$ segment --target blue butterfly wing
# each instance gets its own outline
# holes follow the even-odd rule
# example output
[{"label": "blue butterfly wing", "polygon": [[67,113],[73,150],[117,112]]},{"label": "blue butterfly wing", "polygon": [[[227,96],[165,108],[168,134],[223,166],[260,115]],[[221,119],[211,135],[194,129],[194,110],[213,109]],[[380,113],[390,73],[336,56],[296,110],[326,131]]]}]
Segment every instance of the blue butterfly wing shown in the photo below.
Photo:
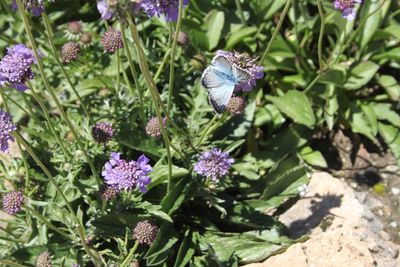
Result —
[{"label": "blue butterfly wing", "polygon": [[245,70],[239,67],[234,66],[232,71],[235,78],[237,84],[244,82],[250,79],[251,77],[251,75]]},{"label": "blue butterfly wing", "polygon": [[230,73],[223,72],[218,68],[214,66],[209,66],[204,72],[201,79],[204,87],[208,90],[209,94],[208,98],[210,103],[213,107],[216,112],[220,114],[225,110],[234,91],[235,83],[226,77]]}]

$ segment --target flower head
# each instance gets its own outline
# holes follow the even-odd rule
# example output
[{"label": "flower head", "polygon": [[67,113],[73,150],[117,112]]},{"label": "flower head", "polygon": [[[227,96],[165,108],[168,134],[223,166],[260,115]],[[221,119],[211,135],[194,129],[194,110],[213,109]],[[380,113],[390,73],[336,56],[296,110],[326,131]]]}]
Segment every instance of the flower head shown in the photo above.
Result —
[{"label": "flower head", "polygon": [[114,54],[118,49],[123,48],[122,35],[120,31],[112,28],[109,29],[109,30],[105,32],[101,38],[101,42],[104,47],[104,49],[107,53]]},{"label": "flower head", "polygon": [[229,62],[235,66],[244,70],[251,76],[248,80],[244,81],[234,87],[236,91],[250,91],[256,84],[256,80],[264,77],[263,67],[256,64],[256,59],[253,59],[248,56],[244,54],[241,54],[237,52],[232,52],[220,50],[216,53],[216,57],[222,56],[229,60]]},{"label": "flower head", "polygon": [[[108,0],[101,0],[97,2],[97,8],[100,14],[101,14],[101,18],[104,20],[108,20],[112,18],[114,15],[116,11],[115,8],[115,4],[113,7],[113,3],[109,3],[112,1]],[[117,2],[114,0],[113,0],[113,2]]]},{"label": "flower head", "polygon": [[94,139],[95,140],[99,143],[104,143],[104,144],[108,142],[112,139],[114,132],[114,130],[111,123],[107,122],[98,122],[92,129],[92,135]]},{"label": "flower head", "polygon": [[242,97],[236,96],[232,96],[228,104],[227,109],[230,113],[234,115],[238,115],[243,114],[244,111],[246,107],[246,100]]},{"label": "flower head", "polygon": [[0,87],[7,83],[18,90],[23,91],[28,88],[25,84],[26,80],[33,79],[34,76],[31,69],[31,65],[37,62],[36,61],[33,51],[22,44],[19,44],[12,47],[7,48],[7,53],[0,62]]},{"label": "flower head", "polygon": [[23,205],[24,201],[24,197],[21,191],[14,191],[6,194],[3,198],[3,210],[7,213],[11,215],[15,215],[16,214],[21,210],[21,206]]},{"label": "flower head", "polygon": [[228,156],[230,155],[226,152],[222,152],[220,149],[214,148],[210,151],[208,151],[201,154],[198,161],[195,166],[194,169],[195,172],[205,177],[210,178],[214,181],[216,181],[227,174],[229,169],[234,160]]},{"label": "flower head", "polygon": [[51,257],[49,253],[50,252],[44,251],[37,257],[36,262],[36,267],[51,267],[53,266],[51,261]]},{"label": "flower head", "polygon": [[100,197],[103,199],[107,201],[111,199],[113,199],[118,195],[119,191],[119,190],[112,186],[104,186],[100,191]]},{"label": "flower head", "polygon": [[147,175],[152,171],[152,167],[148,164],[149,160],[146,156],[142,155],[139,157],[137,161],[127,161],[120,158],[120,153],[113,152],[110,156],[110,160],[105,164],[102,174],[105,180],[106,184],[114,187],[119,190],[128,190],[136,187],[142,192],[147,192],[147,185],[151,183],[151,178]]},{"label": "flower head", "polygon": [[88,32],[83,32],[80,38],[80,41],[85,45],[87,45],[91,43],[92,39],[92,35]]},{"label": "flower head", "polygon": [[[160,137],[162,134],[160,125],[159,121],[157,117],[152,117],[148,122],[146,126],[146,132],[148,136],[155,137]],[[165,128],[166,124],[166,118],[163,118],[163,128]]]},{"label": "flower head", "polygon": [[74,42],[67,42],[62,46],[61,53],[61,58],[64,63],[69,63],[77,59],[80,51],[80,47],[78,43]]},{"label": "flower head", "polygon": [[184,32],[180,31],[178,34],[177,42],[181,47],[186,48],[188,47],[190,42],[188,34]]},{"label": "flower head", "polygon": [[73,34],[79,34],[81,32],[82,28],[80,21],[72,21],[68,23],[68,28],[69,32],[71,32]]},{"label": "flower head", "polygon": [[343,17],[349,21],[350,21],[354,20],[356,16],[356,12],[354,8],[356,3],[362,3],[362,0],[334,0],[333,5],[335,9],[342,11],[342,13]]},{"label": "flower head", "polygon": [[4,152],[8,151],[9,145],[9,141],[14,141],[14,137],[9,134],[17,129],[16,125],[12,123],[11,115],[7,112],[4,111],[0,109],[0,151]]},{"label": "flower head", "polygon": [[[179,0],[140,0],[139,5],[149,17],[155,16],[160,17],[161,15],[165,15],[166,21],[177,21],[178,17],[179,5]],[[189,0],[184,0],[183,3],[185,7],[189,4]]]},{"label": "flower head", "polygon": [[144,244],[151,245],[153,242],[157,237],[158,231],[158,227],[152,223],[147,220],[145,220],[137,223],[137,224],[133,231],[133,236],[140,244]]},{"label": "flower head", "polygon": [[[45,8],[44,0],[21,0],[22,3],[25,9],[30,12],[35,16],[40,16],[41,13],[44,12]],[[16,0],[12,0],[12,10],[15,11],[19,8],[18,7]],[[49,0],[49,2],[54,2],[54,0]]]}]

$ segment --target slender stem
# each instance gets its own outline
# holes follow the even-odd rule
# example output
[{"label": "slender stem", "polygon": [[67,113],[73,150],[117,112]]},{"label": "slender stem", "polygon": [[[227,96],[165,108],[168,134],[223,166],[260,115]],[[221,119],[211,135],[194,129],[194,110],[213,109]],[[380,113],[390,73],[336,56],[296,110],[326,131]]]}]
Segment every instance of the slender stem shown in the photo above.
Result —
[{"label": "slender stem", "polygon": [[207,135],[209,131],[214,125],[215,121],[218,119],[219,115],[217,113],[206,126],[206,127],[203,131],[201,136],[199,140],[196,144],[195,147],[197,147],[202,143],[204,139]]},{"label": "slender stem", "polygon": [[168,98],[167,109],[167,113],[170,114],[170,112],[172,104],[172,98],[174,85],[175,65],[175,56],[177,45],[178,37],[180,30],[182,22],[183,8],[183,0],[179,0],[179,5],[178,18],[171,50],[170,61],[170,68],[169,83]]},{"label": "slender stem", "polygon": [[287,0],[286,4],[283,10],[277,25],[269,42],[266,49],[263,54],[260,60],[260,64],[264,64],[263,63],[271,47],[273,41],[274,41],[278,34],[284,20],[286,16],[290,6],[291,2],[291,0]]},{"label": "slender stem", "polygon": [[171,50],[172,49],[168,49],[165,53],[165,54],[161,63],[154,77],[154,80],[157,84],[160,74],[161,76],[161,73],[165,66],[170,54]]},{"label": "slender stem", "polygon": [[23,20],[25,31],[26,31],[38,65],[39,71],[46,88],[50,94],[58,109],[60,113],[62,118],[70,129],[78,145],[84,154],[94,176],[99,184],[101,183],[98,174],[94,165],[91,159],[75,129],[64,110],[59,101],[56,95],[54,90],[50,84],[45,74],[44,67],[41,59],[38,53],[38,49],[31,30],[30,27],[28,18],[26,14],[23,6],[20,0],[15,0],[18,6],[19,12],[21,15]]},{"label": "slender stem", "polygon": [[235,0],[236,5],[241,21],[243,25],[246,25],[246,22],[243,10],[241,6],[240,0]]},{"label": "slender stem", "polygon": [[[127,57],[128,59],[130,69],[132,77],[133,77],[135,86],[138,92],[140,108],[143,121],[145,118],[144,111],[143,98],[143,94],[141,89],[139,85],[139,81],[136,69],[134,65],[129,47],[126,37],[125,32],[125,30],[122,23],[120,23],[120,27],[122,35],[122,40],[124,45],[124,49]],[[133,96],[133,91],[132,94]]]},{"label": "slender stem", "polygon": [[318,41],[318,50],[319,68],[321,73],[323,71],[323,67],[322,48],[322,44],[325,27],[325,17],[323,11],[322,5],[321,4],[321,0],[317,0],[318,9],[321,21],[320,31]]},{"label": "slender stem", "polygon": [[[118,95],[120,86],[120,77],[121,63],[121,59],[120,55],[119,50],[116,51],[117,65],[117,83],[116,88],[115,90],[117,95]],[[117,98],[118,100],[118,97]]]},{"label": "slender stem", "polygon": [[[20,264],[12,261],[10,260],[0,259],[0,265],[5,266],[21,267],[27,267],[27,265]],[[2,265],[3,264],[5,265]]]},{"label": "slender stem", "polygon": [[[87,245],[85,241],[86,239],[82,224],[81,223],[72,207],[70,203],[59,186],[51,173],[24,139],[19,133],[15,131],[13,135],[18,142],[23,146],[24,146],[27,151],[31,156],[36,163],[43,171],[49,179],[50,182],[55,186],[57,193],[59,193],[61,197],[64,201],[68,209],[72,216],[75,220],[78,226],[78,232],[81,243],[85,250],[87,254],[91,257],[93,262],[97,267],[102,265],[97,252],[92,252],[90,248]],[[19,1],[21,0],[16,0]]]},{"label": "slender stem", "polygon": [[311,82],[303,92],[306,93],[313,87],[320,77],[322,73],[318,73],[317,75]]},{"label": "slender stem", "polygon": [[139,243],[137,240],[127,256],[121,264],[120,267],[124,267],[131,262],[130,261],[130,260],[134,254],[137,249],[139,245]]},{"label": "slender stem", "polygon": [[92,124],[94,124],[94,122],[83,100],[76,89],[71,80],[62,63],[61,62],[54,44],[52,36],[53,35],[49,19],[45,12],[42,12],[42,16],[45,27],[47,31],[47,35],[50,45],[52,53],[55,59],[67,81],[69,85],[78,99],[82,108],[86,115],[89,119]]},{"label": "slender stem", "polygon": [[32,213],[35,216],[46,225],[53,230],[61,235],[67,239],[71,239],[71,236],[70,236],[64,232],[59,229],[59,227],[57,227],[47,220],[45,217],[35,210],[34,209],[27,206],[25,206],[25,209]]}]

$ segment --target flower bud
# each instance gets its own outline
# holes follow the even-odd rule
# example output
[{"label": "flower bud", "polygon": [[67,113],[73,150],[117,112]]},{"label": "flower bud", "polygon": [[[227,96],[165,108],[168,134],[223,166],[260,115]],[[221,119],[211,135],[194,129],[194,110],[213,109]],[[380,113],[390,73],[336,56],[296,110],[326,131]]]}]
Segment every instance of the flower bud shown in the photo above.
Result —
[{"label": "flower bud", "polygon": [[65,63],[69,63],[77,59],[80,51],[80,47],[78,43],[74,42],[67,42],[62,46],[61,53],[61,58],[64,64]]},{"label": "flower bud", "polygon": [[136,226],[133,231],[133,236],[140,244],[144,244],[151,245],[153,242],[157,237],[158,231],[158,227],[147,220],[143,220],[145,221],[140,221]]}]

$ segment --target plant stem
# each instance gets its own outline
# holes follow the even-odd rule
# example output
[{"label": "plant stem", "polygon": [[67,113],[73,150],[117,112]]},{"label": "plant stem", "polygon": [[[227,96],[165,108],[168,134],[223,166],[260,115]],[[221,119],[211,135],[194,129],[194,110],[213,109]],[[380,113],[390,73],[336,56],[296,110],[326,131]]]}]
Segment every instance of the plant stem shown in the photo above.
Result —
[{"label": "plant stem", "polygon": [[[64,201],[69,211],[76,222],[78,228],[78,232],[81,243],[83,247],[86,252],[92,259],[93,263],[97,266],[102,266],[101,261],[97,252],[92,252],[85,242],[86,238],[84,230],[82,225],[70,203],[57,183],[53,176],[47,168],[39,158],[33,150],[19,133],[15,131],[13,135],[18,142],[23,146],[24,146],[27,151],[31,156],[36,163],[43,171],[49,179],[50,182],[55,186],[57,193],[59,193],[61,197]],[[19,1],[21,0],[16,0]]]},{"label": "plant stem", "polygon": [[171,50],[172,49],[168,49],[165,53],[165,54],[161,63],[154,77],[154,80],[157,84],[160,75],[161,75],[162,70],[163,70],[166,63],[170,54]]},{"label": "plant stem", "polygon": [[320,31],[318,41],[318,52],[319,68],[321,73],[323,71],[323,67],[322,48],[322,44],[325,27],[325,17],[323,11],[322,5],[321,4],[321,0],[317,0],[317,4],[320,17],[321,21]]},{"label": "plant stem", "polygon": [[139,243],[137,240],[127,256],[121,264],[120,267],[125,267],[128,263],[129,265],[130,260],[134,254],[139,245]]},{"label": "plant stem", "polygon": [[167,113],[170,114],[170,112],[172,104],[172,99],[174,84],[175,64],[175,56],[177,45],[178,37],[180,30],[182,22],[183,8],[183,0],[179,0],[179,5],[178,18],[174,36],[171,49],[170,62],[170,66],[169,85],[168,96],[167,109]]},{"label": "plant stem", "polygon": [[27,266],[22,264],[16,263],[10,260],[0,259],[0,264],[1,262],[0,266],[1,264],[5,264],[2,266],[6,266],[21,267],[27,267]]},{"label": "plant stem", "polygon": [[303,92],[306,93],[313,87],[320,77],[322,73],[318,73],[317,75],[311,82]]},{"label": "plant stem", "polygon": [[263,54],[260,60],[260,64],[262,65],[271,47],[273,41],[274,41],[278,34],[280,29],[289,9],[291,2],[291,0],[287,0],[286,4],[283,10],[277,25],[269,42],[266,49]]},{"label": "plant stem", "polygon": [[242,24],[245,25],[247,24],[245,18],[243,10],[241,6],[240,0],[235,0],[235,5],[236,3],[237,10],[239,14]]},{"label": "plant stem", "polygon": [[55,59],[67,81],[69,85],[78,99],[83,110],[86,115],[89,119],[92,124],[94,124],[94,122],[83,100],[76,89],[71,80],[63,65],[60,60],[59,56],[55,47],[52,36],[53,35],[49,19],[45,12],[42,12],[42,16],[45,27],[47,31],[47,35],[50,45],[52,53]]},{"label": "plant stem", "polygon": [[29,22],[23,6],[20,0],[15,0],[18,6],[19,12],[21,15],[23,20],[25,31],[26,31],[39,69],[40,74],[47,90],[48,90],[60,113],[62,118],[70,129],[79,147],[82,151],[85,156],[93,174],[95,177],[99,185],[101,182],[95,167],[91,159],[75,129],[64,110],[59,101],[45,74],[43,64],[41,58],[39,57],[38,50],[37,46],[30,28]]},{"label": "plant stem", "polygon": [[214,125],[215,121],[218,119],[219,115],[217,113],[206,126],[206,127],[203,131],[201,136],[199,140],[196,144],[195,147],[199,146],[203,141],[204,139],[207,135],[209,131]]}]

